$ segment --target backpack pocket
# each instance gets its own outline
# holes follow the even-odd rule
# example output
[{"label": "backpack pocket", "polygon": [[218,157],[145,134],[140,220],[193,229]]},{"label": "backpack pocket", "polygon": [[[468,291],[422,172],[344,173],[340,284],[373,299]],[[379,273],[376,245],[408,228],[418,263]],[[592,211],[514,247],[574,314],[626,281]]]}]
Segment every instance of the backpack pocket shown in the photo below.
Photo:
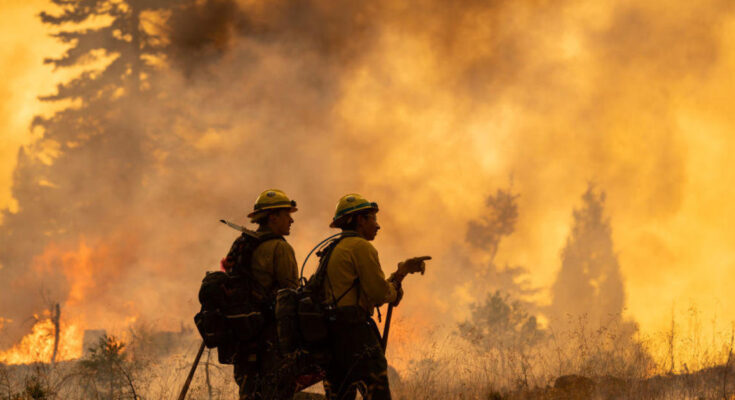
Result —
[{"label": "backpack pocket", "polygon": [[220,344],[217,348],[218,362],[221,364],[234,364],[237,353],[238,345],[235,340],[227,340]]},{"label": "backpack pocket", "polygon": [[225,317],[218,311],[203,310],[197,313],[194,318],[195,324],[207,348],[212,348],[220,346],[227,341],[227,322]]},{"label": "backpack pocket", "polygon": [[227,324],[239,341],[248,342],[256,340],[262,331],[265,320],[262,312],[250,309],[248,310],[242,310],[238,312],[230,312],[225,316]]},{"label": "backpack pocket", "polygon": [[319,343],[327,339],[328,335],[327,318],[324,308],[321,305],[314,303],[311,297],[303,297],[298,300],[298,319],[302,337],[307,344],[312,344]]}]

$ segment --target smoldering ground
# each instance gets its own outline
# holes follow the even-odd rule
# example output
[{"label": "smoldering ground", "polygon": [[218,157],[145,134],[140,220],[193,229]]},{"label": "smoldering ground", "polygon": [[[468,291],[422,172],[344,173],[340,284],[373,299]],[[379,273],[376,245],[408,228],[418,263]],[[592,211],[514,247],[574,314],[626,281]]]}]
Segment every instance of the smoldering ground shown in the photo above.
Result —
[{"label": "smoldering ground", "polygon": [[[473,250],[464,242],[468,222],[484,217],[486,197],[509,184],[518,196],[519,217],[512,234],[500,244],[492,268],[516,264],[528,270],[529,286],[543,289],[526,295],[533,303],[549,303],[548,290],[561,264],[560,255],[572,223],[571,215],[591,179],[608,194],[606,205],[632,316],[655,326],[658,307],[668,307],[688,265],[697,265],[701,251],[724,255],[723,239],[710,243],[687,232],[716,229],[722,239],[731,236],[717,213],[700,215],[698,208],[725,208],[731,192],[710,187],[709,176],[730,177],[721,167],[729,160],[700,141],[696,126],[733,126],[725,105],[730,95],[717,95],[732,62],[729,47],[732,10],[726,2],[664,4],[509,1],[327,3],[320,1],[283,1],[269,2],[200,1],[149,12],[161,43],[140,90],[124,90],[114,109],[81,107],[76,114],[46,125],[46,137],[21,151],[14,175],[13,194],[19,204],[17,213],[4,213],[0,258],[4,283],[0,315],[14,322],[4,324],[3,346],[13,344],[29,328],[28,317],[53,301],[66,302],[64,314],[81,319],[86,327],[121,327],[135,318],[154,320],[163,328],[176,328],[197,311],[195,288],[204,271],[215,268],[235,234],[216,221],[224,217],[242,223],[257,193],[268,187],[280,187],[300,203],[291,238],[300,261],[316,241],[332,232],[327,227],[336,200],[344,193],[359,192],[380,204],[381,232],[375,242],[387,273],[401,258],[430,252],[436,259],[425,278],[409,279],[401,313],[419,316],[427,325],[466,317],[468,305],[484,293],[518,284],[512,280],[498,285],[499,271],[488,272],[487,254]],[[710,129],[706,132],[725,147],[733,146],[725,130]],[[667,280],[656,267],[663,258],[679,278]],[[672,293],[651,301],[647,294],[658,289]]]}]

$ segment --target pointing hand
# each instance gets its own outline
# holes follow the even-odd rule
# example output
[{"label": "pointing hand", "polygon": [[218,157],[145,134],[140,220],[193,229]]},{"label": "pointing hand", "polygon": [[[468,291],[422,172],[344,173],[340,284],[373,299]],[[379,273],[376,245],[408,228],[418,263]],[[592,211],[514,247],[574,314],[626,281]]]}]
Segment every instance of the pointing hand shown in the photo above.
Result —
[{"label": "pointing hand", "polygon": [[419,272],[423,275],[426,269],[425,262],[427,260],[432,260],[431,256],[421,256],[419,257],[410,258],[400,263],[398,267],[398,273],[405,276],[410,273],[414,273]]}]

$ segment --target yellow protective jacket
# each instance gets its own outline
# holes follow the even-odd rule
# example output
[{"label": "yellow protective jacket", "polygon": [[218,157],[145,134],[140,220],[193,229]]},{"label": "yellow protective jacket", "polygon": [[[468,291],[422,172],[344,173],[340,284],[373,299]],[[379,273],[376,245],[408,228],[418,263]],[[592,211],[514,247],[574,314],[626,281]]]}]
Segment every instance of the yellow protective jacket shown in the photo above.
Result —
[{"label": "yellow protective jacket", "polygon": [[[252,272],[256,281],[265,289],[268,294],[272,295],[278,290],[284,288],[296,288],[298,285],[298,269],[293,248],[285,240],[273,239],[262,243],[254,250],[252,258]],[[256,233],[263,235],[271,232],[264,230],[260,230]]]},{"label": "yellow protective jacket", "polygon": [[377,251],[371,243],[362,237],[357,236],[343,238],[333,250],[327,265],[327,278],[324,285],[326,298],[329,302],[338,299],[337,307],[359,305],[371,316],[374,307],[389,302],[395,301],[397,294],[396,289],[392,283],[386,280],[380,265]]}]

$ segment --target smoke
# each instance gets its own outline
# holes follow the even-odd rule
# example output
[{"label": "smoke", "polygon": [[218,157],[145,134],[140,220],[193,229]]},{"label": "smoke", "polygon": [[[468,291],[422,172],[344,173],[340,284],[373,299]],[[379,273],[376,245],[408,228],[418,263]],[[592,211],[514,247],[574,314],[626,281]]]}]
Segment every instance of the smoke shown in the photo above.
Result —
[{"label": "smoke", "polygon": [[[676,292],[651,302],[647,295],[654,288],[671,289],[687,276],[682,273],[668,280],[655,269],[663,259],[676,271],[703,262],[691,248],[709,248],[719,271],[727,266],[716,258],[728,251],[723,238],[712,246],[686,232],[709,230],[720,216],[698,214],[701,204],[724,207],[733,193],[708,192],[707,174],[728,162],[717,147],[697,138],[700,125],[719,143],[729,147],[728,92],[716,90],[730,70],[731,7],[725,2],[712,1],[696,5],[522,1],[402,2],[338,3],[319,1],[242,2],[206,0],[151,15],[162,28],[157,67],[146,72],[140,90],[108,91],[110,103],[89,103],[46,124],[46,139],[26,148],[17,161],[13,190],[20,209],[5,214],[0,249],[3,279],[11,288],[3,291],[0,315],[18,322],[45,304],[40,297],[69,303],[64,315],[79,313],[89,328],[117,326],[136,316],[172,329],[189,322],[197,308],[196,289],[205,270],[215,268],[236,233],[217,223],[221,217],[243,223],[257,193],[272,186],[284,190],[300,204],[290,240],[300,261],[315,242],[331,233],[327,226],[339,196],[355,191],[380,204],[381,231],[375,243],[387,274],[402,258],[429,253],[435,257],[425,277],[408,279],[402,311],[432,324],[447,316],[458,320],[484,288],[510,289],[516,285],[515,275],[499,284],[498,272],[483,273],[489,257],[464,243],[469,221],[482,221],[487,197],[512,180],[519,213],[513,232],[493,250],[493,266],[507,265],[528,270],[529,287],[549,287],[561,265],[560,251],[571,227],[569,216],[591,179],[606,192],[613,235],[633,316],[654,326],[657,306],[667,308]],[[49,144],[59,147],[49,166],[39,158]],[[542,303],[550,301],[546,292],[523,293]],[[2,345],[9,345],[24,331],[20,327]],[[123,62],[109,66],[124,75]],[[714,226],[727,238],[727,227]],[[704,149],[710,157],[691,154]]]}]

